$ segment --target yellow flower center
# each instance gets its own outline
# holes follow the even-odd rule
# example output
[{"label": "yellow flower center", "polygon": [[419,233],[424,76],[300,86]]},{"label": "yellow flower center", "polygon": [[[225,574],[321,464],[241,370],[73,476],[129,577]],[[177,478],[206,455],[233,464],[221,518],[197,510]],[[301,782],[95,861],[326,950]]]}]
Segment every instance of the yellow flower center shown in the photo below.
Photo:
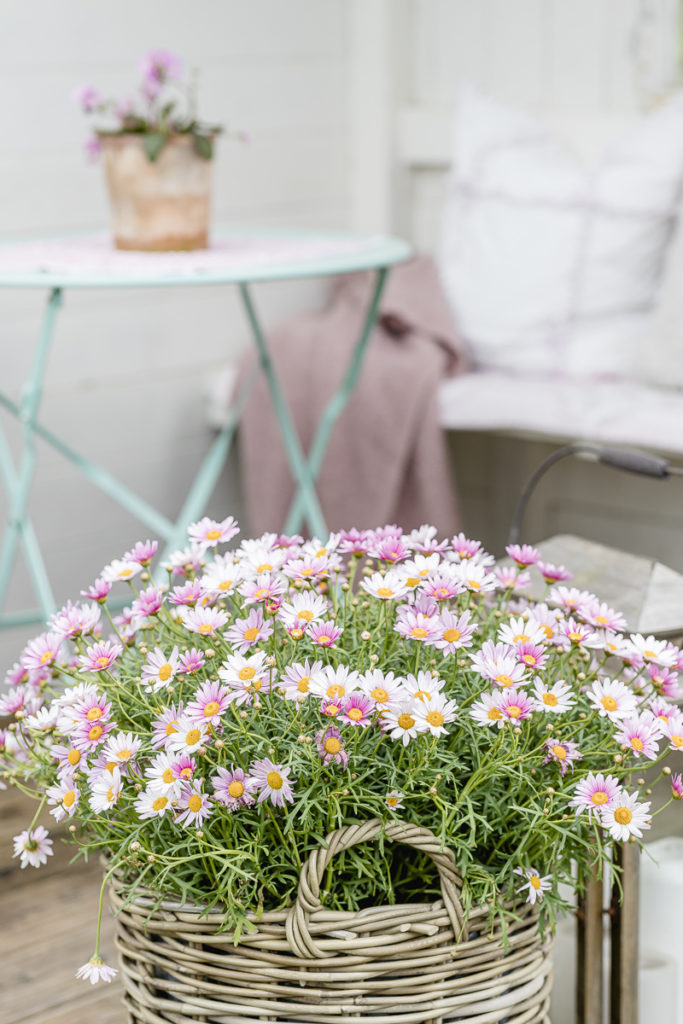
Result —
[{"label": "yellow flower center", "polygon": [[651,658],[656,658],[657,656],[656,652],[653,651],[648,649],[643,652],[644,657]]},{"label": "yellow flower center", "polygon": [[380,587],[377,591],[377,596],[384,598],[390,598],[393,594],[393,589],[386,587]]},{"label": "yellow flower center", "polygon": [[470,579],[469,581],[468,579],[468,584],[472,589],[477,590],[481,588],[481,584],[479,581]]},{"label": "yellow flower center", "polygon": [[200,796],[194,793],[188,800],[188,808],[191,812],[196,813],[200,811],[202,807],[202,800]]},{"label": "yellow flower center", "polygon": [[233,780],[228,787],[228,792],[230,796],[235,799],[238,799],[243,796],[245,789],[244,785],[241,781],[237,780]]},{"label": "yellow flower center", "polygon": [[535,665],[538,662],[535,656],[531,654],[525,654],[522,659],[526,665],[531,666]]},{"label": "yellow flower center", "polygon": [[163,810],[167,806],[168,800],[166,796],[160,796],[154,800],[152,806],[153,810],[158,811]]},{"label": "yellow flower center", "polygon": [[165,730],[167,737],[177,732],[177,720],[173,720],[175,721],[169,722],[166,726]]},{"label": "yellow flower center", "polygon": [[402,713],[398,718],[397,723],[401,729],[408,730],[415,726],[415,720],[410,714],[406,713]]},{"label": "yellow flower center", "polygon": [[123,748],[118,752],[116,756],[119,761],[127,761],[132,755],[132,751],[127,748]]},{"label": "yellow flower center", "polygon": [[238,678],[242,681],[250,680],[254,677],[256,673],[256,669],[250,666],[244,666],[238,673]]},{"label": "yellow flower center", "polygon": [[206,635],[211,633],[213,628],[211,624],[207,622],[199,624],[198,631],[201,634]]},{"label": "yellow flower center", "polygon": [[598,791],[591,795],[591,800],[593,804],[597,806],[604,805],[608,800],[608,796],[606,792],[602,791]]},{"label": "yellow flower center", "polygon": [[316,644],[323,645],[327,643],[331,643],[331,637],[326,634],[320,634],[316,639]]},{"label": "yellow flower center", "polygon": [[360,721],[363,717],[363,712],[360,708],[356,707],[351,707],[347,713],[347,717],[354,721]]},{"label": "yellow flower center", "polygon": [[505,674],[501,674],[496,677],[496,681],[503,687],[508,687],[513,685],[513,679],[509,675]]},{"label": "yellow flower center", "polygon": [[304,676],[298,681],[297,686],[297,690],[302,693],[308,693],[310,684],[311,678],[310,676]]},{"label": "yellow flower center", "polygon": [[446,630],[443,634],[443,638],[446,642],[450,643],[457,642],[461,637],[461,632],[457,629],[451,628]]},{"label": "yellow flower center", "polygon": [[163,771],[162,778],[163,782],[167,784],[171,784],[174,780],[174,776],[173,772],[171,768],[168,768]]},{"label": "yellow flower center", "polygon": [[95,664],[102,668],[108,667],[109,659],[107,656],[101,656],[96,659]]},{"label": "yellow flower center", "polygon": [[605,710],[610,711],[615,711],[618,706],[617,702],[615,698],[611,696],[603,696],[601,699],[601,704]]},{"label": "yellow flower center", "polygon": [[526,643],[530,641],[530,637],[527,635],[522,633],[516,635],[513,639],[514,643]]},{"label": "yellow flower center", "polygon": [[569,639],[577,643],[581,641],[582,637],[582,633],[577,631],[573,631],[568,634]]},{"label": "yellow flower center", "polygon": [[220,704],[216,701],[210,701],[205,705],[203,713],[205,718],[211,717],[217,714],[220,710]]},{"label": "yellow flower center", "polygon": [[331,684],[326,691],[326,695],[331,699],[339,698],[344,696],[345,691],[344,687],[338,684]]},{"label": "yellow flower center", "polygon": [[639,737],[635,736],[631,738],[631,744],[634,749],[640,752],[643,750],[644,746],[643,741]]},{"label": "yellow flower center", "polygon": [[220,582],[217,589],[224,592],[229,590],[233,584],[233,579],[225,579]]},{"label": "yellow flower center", "polygon": [[63,803],[65,807],[71,807],[74,803],[76,799],[76,794],[74,790],[69,790],[64,794],[63,799]]},{"label": "yellow flower center", "polygon": [[541,880],[539,876],[533,873],[529,878],[529,882],[535,890],[539,890],[541,887]]},{"label": "yellow flower center", "polygon": [[393,808],[394,807],[399,803],[398,798],[390,796],[386,798],[386,802],[389,806]]},{"label": "yellow flower center", "polygon": [[673,735],[672,738],[672,745],[678,749],[683,748],[683,736],[679,735]]},{"label": "yellow flower center", "polygon": [[89,730],[88,737],[89,740],[94,741],[98,740],[102,736],[103,730],[102,726],[96,725]]},{"label": "yellow flower center", "polygon": [[551,639],[553,635],[553,631],[551,627],[547,625],[543,625],[542,628],[545,633],[547,638]]},{"label": "yellow flower center", "polygon": [[450,594],[450,589],[443,587],[441,588],[437,588],[435,595],[439,598],[447,598]]},{"label": "yellow flower center", "polygon": [[305,609],[298,612],[297,617],[309,623],[314,617],[312,610]]},{"label": "yellow flower center", "polygon": [[129,578],[133,574],[133,570],[129,568],[123,568],[118,573],[118,578],[123,579]]},{"label": "yellow flower center", "polygon": [[192,768],[188,766],[182,769],[179,774],[182,779],[186,780],[192,778]]},{"label": "yellow flower center", "polygon": [[257,573],[269,572],[273,570],[272,564],[266,562],[261,564],[257,568]]},{"label": "yellow flower center", "polygon": [[283,780],[281,775],[276,771],[272,771],[267,774],[266,780],[268,785],[271,789],[275,789],[279,790],[283,785]]},{"label": "yellow flower center", "polygon": [[265,587],[261,587],[255,591],[253,596],[257,599],[262,599],[270,594],[269,588]]},{"label": "yellow flower center", "polygon": [[431,693],[423,690],[419,690],[415,692],[414,696],[418,699],[425,703],[431,701]]},{"label": "yellow flower center", "polygon": [[218,529],[212,529],[207,532],[205,536],[206,536],[206,540],[210,541],[219,540],[221,536],[221,531]]},{"label": "yellow flower center", "polygon": [[329,754],[336,755],[341,749],[341,741],[336,737],[328,737],[324,742],[324,750]]},{"label": "yellow flower center", "polygon": [[405,582],[407,586],[413,588],[419,585],[421,581],[421,577],[409,577]]},{"label": "yellow flower center", "polygon": [[40,664],[43,665],[47,664],[53,658],[54,652],[50,650],[46,650],[41,656],[40,660]]},{"label": "yellow flower center", "polygon": [[595,622],[600,625],[604,626],[608,625],[609,619],[605,616],[599,615],[595,617]]},{"label": "yellow flower center", "polygon": [[522,713],[522,709],[517,705],[512,704],[507,707],[507,712],[510,717],[514,718],[518,718]]},{"label": "yellow flower center", "polygon": [[411,631],[411,636],[415,638],[421,639],[427,636],[427,630],[422,627],[414,627]]},{"label": "yellow flower center", "polygon": [[107,801],[111,803],[112,802],[114,801],[114,787],[110,786],[107,791],[106,797]]},{"label": "yellow flower center", "polygon": [[616,821],[622,825],[627,825],[631,822],[633,815],[629,808],[625,806],[620,806],[615,810],[614,815]]},{"label": "yellow flower center", "polygon": [[89,709],[86,715],[87,721],[96,721],[101,718],[103,713],[101,708],[98,705]]},{"label": "yellow flower center", "polygon": [[434,710],[429,712],[426,716],[426,721],[431,725],[435,727],[439,727],[443,725],[445,719],[442,713]]},{"label": "yellow flower center", "polygon": [[172,676],[173,672],[172,666],[168,663],[165,663],[159,668],[158,673],[158,679],[163,682],[165,682]]},{"label": "yellow flower center", "polygon": [[256,640],[259,632],[258,627],[250,627],[244,631],[244,639],[249,642]]},{"label": "yellow flower center", "polygon": [[333,704],[329,704],[325,709],[325,714],[329,716],[334,717],[338,714],[340,709],[339,705]]},{"label": "yellow flower center", "polygon": [[381,687],[375,687],[371,692],[371,697],[378,703],[384,703],[388,701],[389,697],[387,690]]},{"label": "yellow flower center", "polygon": [[501,720],[503,717],[501,710],[495,707],[491,707],[488,711],[488,719],[494,721]]},{"label": "yellow flower center", "polygon": [[558,697],[554,694],[549,692],[545,692],[542,697],[542,700],[545,705],[553,707],[558,705]]},{"label": "yellow flower center", "polygon": [[77,765],[80,761],[81,757],[81,752],[74,748],[73,748],[68,751],[67,758],[68,762],[73,766]]},{"label": "yellow flower center", "polygon": [[188,746],[195,745],[200,741],[201,737],[201,733],[199,729],[194,728],[190,730],[186,733],[185,741]]},{"label": "yellow flower center", "polygon": [[552,754],[560,760],[565,760],[567,756],[567,751],[565,747],[559,744],[552,746]]}]

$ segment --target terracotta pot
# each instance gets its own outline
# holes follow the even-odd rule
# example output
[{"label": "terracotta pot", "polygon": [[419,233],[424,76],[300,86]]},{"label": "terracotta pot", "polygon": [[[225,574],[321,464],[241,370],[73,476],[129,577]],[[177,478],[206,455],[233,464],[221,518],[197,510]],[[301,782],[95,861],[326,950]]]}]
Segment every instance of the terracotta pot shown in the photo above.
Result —
[{"label": "terracotta pot", "polygon": [[195,151],[192,138],[184,135],[171,136],[154,163],[146,156],[141,135],[102,136],[101,142],[110,201],[112,228],[115,245],[117,249],[155,251],[190,250],[206,248],[208,244],[211,182],[213,161],[199,156]]}]

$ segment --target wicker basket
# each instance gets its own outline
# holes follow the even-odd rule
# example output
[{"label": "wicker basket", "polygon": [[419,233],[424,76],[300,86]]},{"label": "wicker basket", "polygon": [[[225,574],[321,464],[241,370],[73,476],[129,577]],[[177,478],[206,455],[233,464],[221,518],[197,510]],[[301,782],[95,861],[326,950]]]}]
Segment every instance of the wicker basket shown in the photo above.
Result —
[{"label": "wicker basket", "polygon": [[[551,981],[550,944],[540,941],[535,910],[526,905],[508,921],[508,946],[503,949],[500,930],[486,931],[486,908],[475,908],[465,921],[458,894],[460,882],[453,856],[428,830],[401,822],[385,824],[376,819],[361,825],[342,828],[327,836],[327,847],[317,850],[303,866],[296,903],[289,911],[266,913],[256,922],[258,930],[243,934],[237,947],[230,932],[217,932],[221,913],[166,900],[150,915],[151,898],[138,897],[127,906],[114,886],[111,897],[118,916],[117,940],[129,1019],[136,1024],[188,1024],[201,1021],[219,1024],[251,1024],[255,1021],[295,1022],[299,1024],[339,1024],[350,1019],[355,1024],[436,1024],[460,1019],[470,1024],[547,1024]],[[441,879],[442,899],[434,903],[382,906],[355,912],[333,912],[322,909],[318,892],[327,865],[335,853],[382,835],[426,852],[436,864]]]}]

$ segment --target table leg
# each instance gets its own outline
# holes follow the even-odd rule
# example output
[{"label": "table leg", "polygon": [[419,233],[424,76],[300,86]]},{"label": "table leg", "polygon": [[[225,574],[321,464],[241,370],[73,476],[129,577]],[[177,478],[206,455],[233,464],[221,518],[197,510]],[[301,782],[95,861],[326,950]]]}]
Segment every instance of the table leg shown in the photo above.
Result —
[{"label": "table leg", "polygon": [[14,472],[8,447],[3,434],[0,446],[0,466],[10,500],[9,518],[0,552],[0,609],[3,605],[18,545],[23,544],[27,562],[41,606],[42,613],[45,618],[55,610],[55,602],[32,524],[26,513],[37,457],[34,428],[42,394],[43,381],[57,313],[62,303],[62,290],[56,287],[50,294],[30,375],[23,390],[19,407],[19,416],[23,429],[24,448],[18,473]]},{"label": "table leg", "polygon": [[[367,346],[376,320],[382,293],[388,272],[388,267],[378,269],[373,291],[361,333],[353,352],[351,361],[339,389],[328,402],[325,408],[312,443],[308,459],[308,468],[312,487],[320,471],[325,453],[334,424],[345,407],[356,384]],[[299,488],[292,503],[285,525],[285,533],[292,534],[298,532],[305,516],[305,502],[303,490]],[[324,540],[325,534],[317,534]]]},{"label": "table leg", "polygon": [[242,282],[239,288],[259,355],[260,365],[264,373],[273,403],[274,411],[280,427],[287,456],[297,486],[302,508],[301,520],[305,517],[313,533],[321,539],[325,539],[328,532],[307,461],[302,449],[293,421],[277,379],[264,335],[259,323],[247,284]]}]

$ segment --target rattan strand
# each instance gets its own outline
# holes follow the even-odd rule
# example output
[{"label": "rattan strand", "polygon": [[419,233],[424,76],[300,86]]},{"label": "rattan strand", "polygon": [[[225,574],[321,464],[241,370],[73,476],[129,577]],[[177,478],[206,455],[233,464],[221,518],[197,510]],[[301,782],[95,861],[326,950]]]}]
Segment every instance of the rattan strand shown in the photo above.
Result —
[{"label": "rattan strand", "polygon": [[[489,933],[486,908],[474,907],[466,920],[459,897],[460,881],[453,857],[428,830],[400,822],[385,824],[376,820],[334,831],[303,866],[297,901],[289,911],[266,913],[236,946],[231,932],[219,932],[220,913],[166,899],[156,907],[153,895],[140,894],[127,905],[113,881],[110,898],[117,915],[117,942],[130,1024],[253,1024],[254,1020],[304,1024],[443,1024],[457,1020],[473,1024],[548,1024],[551,969],[548,944],[538,936],[536,912],[529,906],[510,908],[505,949],[499,923]],[[381,835],[420,849],[434,860],[441,879],[442,899],[433,903],[373,907],[357,912],[330,912],[320,906],[319,891],[326,867],[335,853],[361,842],[376,840]]]}]

